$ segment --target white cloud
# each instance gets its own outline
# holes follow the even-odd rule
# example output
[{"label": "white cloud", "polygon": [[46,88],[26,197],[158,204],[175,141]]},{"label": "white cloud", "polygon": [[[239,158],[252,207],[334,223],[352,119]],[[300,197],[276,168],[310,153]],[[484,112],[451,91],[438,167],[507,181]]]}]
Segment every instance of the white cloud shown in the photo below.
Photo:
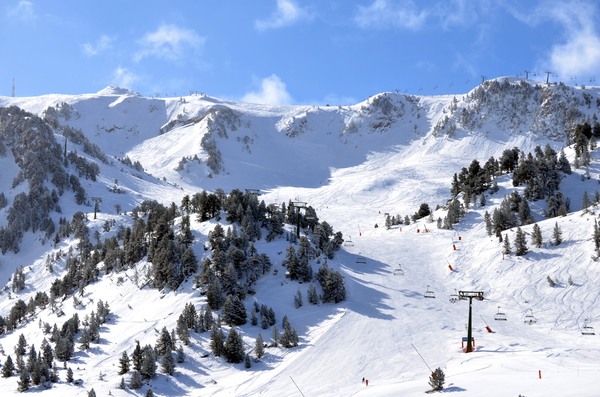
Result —
[{"label": "white cloud", "polygon": [[118,67],[118,68],[114,70],[111,79],[111,84],[115,85],[119,87],[132,89],[132,85],[137,81],[140,80],[139,76],[129,70],[125,68]]},{"label": "white cloud", "polygon": [[180,28],[174,25],[161,25],[156,32],[146,34],[140,41],[143,48],[134,55],[135,61],[139,61],[144,58],[151,56],[171,61],[178,61],[182,59],[192,51],[201,49],[207,39],[200,36],[193,30]]},{"label": "white cloud", "polygon": [[553,44],[545,59],[541,61],[539,66],[556,72],[560,77],[567,79],[574,75],[595,75],[600,68],[600,36],[596,29],[599,12],[597,2],[582,0],[549,0],[541,2],[534,10],[525,10],[514,7],[508,7],[514,17],[522,22],[534,27],[549,21],[558,24],[562,29],[562,42]]},{"label": "white cloud", "polygon": [[32,2],[23,0],[24,1],[20,1],[16,6],[8,8],[8,16],[11,18],[17,19],[24,22],[33,22],[37,17],[34,11],[33,4]]},{"label": "white cloud", "polygon": [[387,28],[389,27],[404,28],[412,30],[418,30],[423,26],[430,12],[426,10],[418,10],[413,1],[407,0],[397,3],[391,3],[386,0],[375,0],[369,7],[358,6],[358,12],[354,19],[360,28]]},{"label": "white cloud", "polygon": [[277,9],[267,20],[256,20],[255,25],[256,29],[263,31],[268,29],[279,28],[291,25],[303,19],[312,19],[312,15],[311,13],[295,4],[292,0],[277,0]]},{"label": "white cloud", "polygon": [[102,52],[112,47],[112,43],[113,39],[105,35],[103,35],[96,41],[95,45],[88,43],[82,45],[83,51],[86,56],[91,57],[97,55]]},{"label": "white cloud", "polygon": [[283,83],[279,77],[274,74],[262,80],[261,85],[261,90],[258,92],[251,92],[246,94],[241,100],[245,102],[263,104],[278,105],[288,105],[294,103],[291,95],[287,92],[285,83]]}]

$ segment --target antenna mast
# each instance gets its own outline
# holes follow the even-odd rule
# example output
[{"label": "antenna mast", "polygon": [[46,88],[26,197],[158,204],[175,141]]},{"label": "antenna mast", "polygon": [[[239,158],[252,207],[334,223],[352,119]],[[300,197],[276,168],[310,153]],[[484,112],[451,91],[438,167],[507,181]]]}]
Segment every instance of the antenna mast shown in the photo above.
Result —
[{"label": "antenna mast", "polygon": [[15,97],[15,87],[14,80],[15,80],[13,77],[12,82],[12,95],[10,96]]}]

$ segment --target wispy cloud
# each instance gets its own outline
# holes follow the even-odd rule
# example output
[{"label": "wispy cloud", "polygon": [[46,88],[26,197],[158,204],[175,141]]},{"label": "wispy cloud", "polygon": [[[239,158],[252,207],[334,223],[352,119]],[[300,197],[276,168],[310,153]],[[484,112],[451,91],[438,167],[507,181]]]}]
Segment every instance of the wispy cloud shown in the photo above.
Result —
[{"label": "wispy cloud", "polygon": [[399,2],[390,2],[386,0],[375,0],[370,6],[366,7],[362,6],[358,6],[358,11],[355,17],[355,21],[358,26],[362,28],[375,28],[380,29],[392,27],[413,30],[418,30],[423,26],[430,12],[426,10],[419,10],[412,0],[407,0]]},{"label": "wispy cloud", "polygon": [[293,103],[293,100],[291,96],[287,91],[285,83],[283,83],[279,77],[274,74],[262,80],[260,90],[257,92],[251,92],[246,94],[241,100],[245,102],[263,104],[278,105],[288,105]]},{"label": "wispy cloud", "polygon": [[146,57],[154,57],[176,62],[181,60],[192,51],[200,50],[203,46],[206,40],[205,38],[200,36],[193,30],[180,28],[174,25],[161,25],[156,32],[148,33],[139,41],[143,49],[135,53],[134,58],[136,62]]},{"label": "wispy cloud", "polygon": [[362,28],[386,29],[391,28],[406,29],[416,31],[428,26],[434,26],[446,29],[457,27],[462,28],[481,23],[484,17],[489,17],[497,7],[497,3],[490,0],[446,0],[435,3],[429,3],[424,6],[422,2],[416,2],[412,0],[374,0],[370,6],[358,6],[354,20],[357,25]]},{"label": "wispy cloud", "polygon": [[546,58],[541,61],[543,67],[547,67],[564,78],[574,75],[596,74],[600,68],[600,36],[596,28],[600,11],[596,2],[582,0],[562,1],[551,0],[541,2],[534,11],[523,12],[514,7],[510,9],[514,17],[523,22],[533,26],[550,21],[558,24],[562,29],[562,42],[553,44]]},{"label": "wispy cloud", "polygon": [[277,0],[277,8],[269,18],[264,20],[256,20],[255,25],[256,29],[261,31],[289,26],[301,20],[310,20],[314,17],[308,10],[300,7],[292,0]]},{"label": "wispy cloud", "polygon": [[34,22],[37,18],[34,8],[33,3],[29,1],[22,0],[17,5],[8,8],[8,16],[13,19],[16,19],[22,22]]},{"label": "wispy cloud", "polygon": [[96,42],[95,44],[87,43],[83,44],[82,47],[83,51],[86,56],[91,57],[99,54],[111,48],[112,46],[113,39],[103,34]]},{"label": "wispy cloud", "polygon": [[140,77],[131,71],[126,68],[119,67],[114,70],[111,79],[111,84],[121,87],[126,88],[132,89],[134,83],[140,80]]}]

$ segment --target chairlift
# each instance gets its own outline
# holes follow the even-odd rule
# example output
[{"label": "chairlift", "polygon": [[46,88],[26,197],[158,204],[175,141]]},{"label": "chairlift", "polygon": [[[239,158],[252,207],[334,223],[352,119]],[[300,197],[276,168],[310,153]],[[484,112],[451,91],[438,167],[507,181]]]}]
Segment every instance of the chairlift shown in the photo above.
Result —
[{"label": "chairlift", "polygon": [[427,290],[424,294],[424,298],[435,298],[435,296],[434,292],[429,290],[429,284],[427,287]]},{"label": "chairlift", "polygon": [[398,276],[402,276],[404,275],[404,271],[402,269],[400,264],[399,264],[397,269],[395,269],[393,274]]},{"label": "chairlift", "polygon": [[459,296],[456,292],[456,290],[455,288],[455,293],[450,295],[449,298],[449,302],[454,304],[455,303],[459,300]]},{"label": "chairlift", "polygon": [[507,315],[504,313],[500,312],[500,306],[498,306],[498,311],[494,317],[494,320],[499,321],[507,321]]},{"label": "chairlift", "polygon": [[361,256],[358,256],[356,260],[356,263],[359,264],[366,264],[367,262],[366,258]]},{"label": "chairlift", "polygon": [[589,326],[584,326],[582,329],[582,335],[595,335],[595,331],[593,327]]},{"label": "chairlift", "polygon": [[589,319],[588,321],[587,318],[581,331],[582,335],[595,335],[595,331],[593,327],[589,326],[588,323]]},{"label": "chairlift", "polygon": [[537,322],[536,318],[533,316],[532,309],[530,309],[530,314],[524,316],[524,323],[530,325],[536,324]]},{"label": "chairlift", "polygon": [[349,239],[344,242],[344,246],[349,247],[353,247],[354,245],[353,241],[351,240],[351,236],[349,236]]}]

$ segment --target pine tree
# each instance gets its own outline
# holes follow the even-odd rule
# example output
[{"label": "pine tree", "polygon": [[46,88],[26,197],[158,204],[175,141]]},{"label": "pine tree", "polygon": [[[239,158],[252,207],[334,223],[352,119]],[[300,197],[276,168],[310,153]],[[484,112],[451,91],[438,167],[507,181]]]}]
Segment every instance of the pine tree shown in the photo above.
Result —
[{"label": "pine tree", "polygon": [[142,375],[136,370],[132,373],[129,384],[129,388],[134,390],[138,389],[143,386],[143,382]]},{"label": "pine tree", "polygon": [[17,344],[14,349],[15,354],[17,357],[21,357],[25,355],[26,351],[27,343],[25,338],[23,334],[20,334],[18,340]]},{"label": "pine tree", "polygon": [[255,349],[254,350],[257,358],[259,359],[263,357],[265,353],[264,346],[264,341],[262,337],[261,333],[259,333],[256,339],[255,345]]},{"label": "pine tree", "polygon": [[10,355],[8,355],[7,359],[6,359],[2,368],[2,377],[7,378],[13,375],[15,371],[15,368],[12,359]]},{"label": "pine tree", "polygon": [[72,383],[74,379],[73,376],[73,372],[71,368],[67,368],[66,378],[66,382],[68,383]]},{"label": "pine tree", "polygon": [[31,385],[31,380],[29,371],[25,367],[21,369],[19,380],[17,382],[18,385],[17,389],[19,392],[23,392],[29,389]]},{"label": "pine tree", "polygon": [[516,256],[520,256],[525,255],[528,251],[525,234],[520,227],[517,230],[515,237],[515,252]]},{"label": "pine tree", "polygon": [[154,379],[156,376],[156,371],[157,367],[156,362],[156,354],[154,349],[151,345],[146,345],[143,349],[143,359],[141,368],[140,373],[144,379]]},{"label": "pine tree", "polygon": [[125,379],[126,378],[122,377],[120,383],[119,388],[123,390],[127,389],[126,388]]},{"label": "pine tree", "polygon": [[241,363],[243,360],[245,355],[243,341],[240,335],[236,332],[235,328],[232,327],[225,342],[224,347],[224,355],[228,362],[235,363]]},{"label": "pine tree", "polygon": [[279,342],[280,336],[279,330],[277,326],[278,325],[273,325],[273,330],[272,328],[271,336],[272,346],[277,347]]},{"label": "pine tree", "polygon": [[176,351],[176,361],[177,363],[181,363],[185,362],[186,357],[183,349],[183,346],[180,344]]},{"label": "pine tree", "polygon": [[155,350],[158,356],[162,356],[169,353],[173,350],[173,343],[170,335],[165,325],[161,331],[156,343]]},{"label": "pine tree", "polygon": [[553,244],[556,245],[560,245],[563,241],[562,235],[562,231],[557,222],[556,221],[553,231]]},{"label": "pine tree", "polygon": [[122,375],[127,373],[129,371],[130,367],[130,360],[126,352],[123,352],[122,355],[121,359],[119,361],[119,368],[118,375]]},{"label": "pine tree", "polygon": [[90,397],[96,397],[96,394],[93,388],[89,391],[87,396]]},{"label": "pine tree", "polygon": [[303,304],[302,299],[302,295],[300,287],[299,287],[295,295],[294,296],[294,305],[296,309],[300,308],[302,305]]},{"label": "pine tree", "polygon": [[169,351],[162,356],[161,361],[161,371],[166,374],[171,375],[173,375],[175,367],[175,361],[171,352]]},{"label": "pine tree", "polygon": [[588,207],[590,207],[592,204],[589,199],[587,191],[584,191],[583,197],[582,200],[582,209],[584,213],[585,213],[589,212]]},{"label": "pine tree", "polygon": [[140,342],[136,340],[136,345],[133,352],[132,357],[132,361],[134,370],[139,371],[141,370],[143,359],[143,353],[139,343]]},{"label": "pine tree", "polygon": [[491,217],[487,210],[484,215],[484,220],[487,234],[490,236],[492,235],[492,226]]},{"label": "pine tree", "polygon": [[146,393],[145,396],[146,397],[154,397],[154,393],[152,389],[149,388]]},{"label": "pine tree", "polygon": [[534,224],[532,233],[531,237],[531,241],[533,245],[537,248],[541,248],[543,242],[541,228],[536,224]]},{"label": "pine tree", "polygon": [[247,316],[246,309],[243,303],[237,295],[228,295],[223,306],[222,310],[223,320],[229,324],[238,326],[246,323]]},{"label": "pine tree", "polygon": [[215,357],[219,357],[223,355],[224,351],[224,344],[225,338],[221,328],[216,329],[216,326],[213,326],[210,339],[211,339],[210,346],[213,353]]},{"label": "pine tree", "polygon": [[246,354],[245,357],[245,368],[251,368],[252,365],[251,362],[249,354]]},{"label": "pine tree", "polygon": [[434,390],[442,390],[445,382],[445,375],[442,369],[438,367],[431,375],[429,379],[429,384],[433,389]]},{"label": "pine tree", "polygon": [[256,314],[256,310],[253,308],[251,311],[251,322],[250,320],[251,325],[257,325],[258,323],[258,318]]},{"label": "pine tree", "polygon": [[511,253],[511,248],[509,239],[507,234],[506,233],[503,242],[504,240],[503,250],[503,254],[507,255]]},{"label": "pine tree", "polygon": [[312,284],[310,284],[308,288],[307,295],[308,302],[314,305],[318,304],[319,303],[319,299],[318,294],[316,287]]}]

